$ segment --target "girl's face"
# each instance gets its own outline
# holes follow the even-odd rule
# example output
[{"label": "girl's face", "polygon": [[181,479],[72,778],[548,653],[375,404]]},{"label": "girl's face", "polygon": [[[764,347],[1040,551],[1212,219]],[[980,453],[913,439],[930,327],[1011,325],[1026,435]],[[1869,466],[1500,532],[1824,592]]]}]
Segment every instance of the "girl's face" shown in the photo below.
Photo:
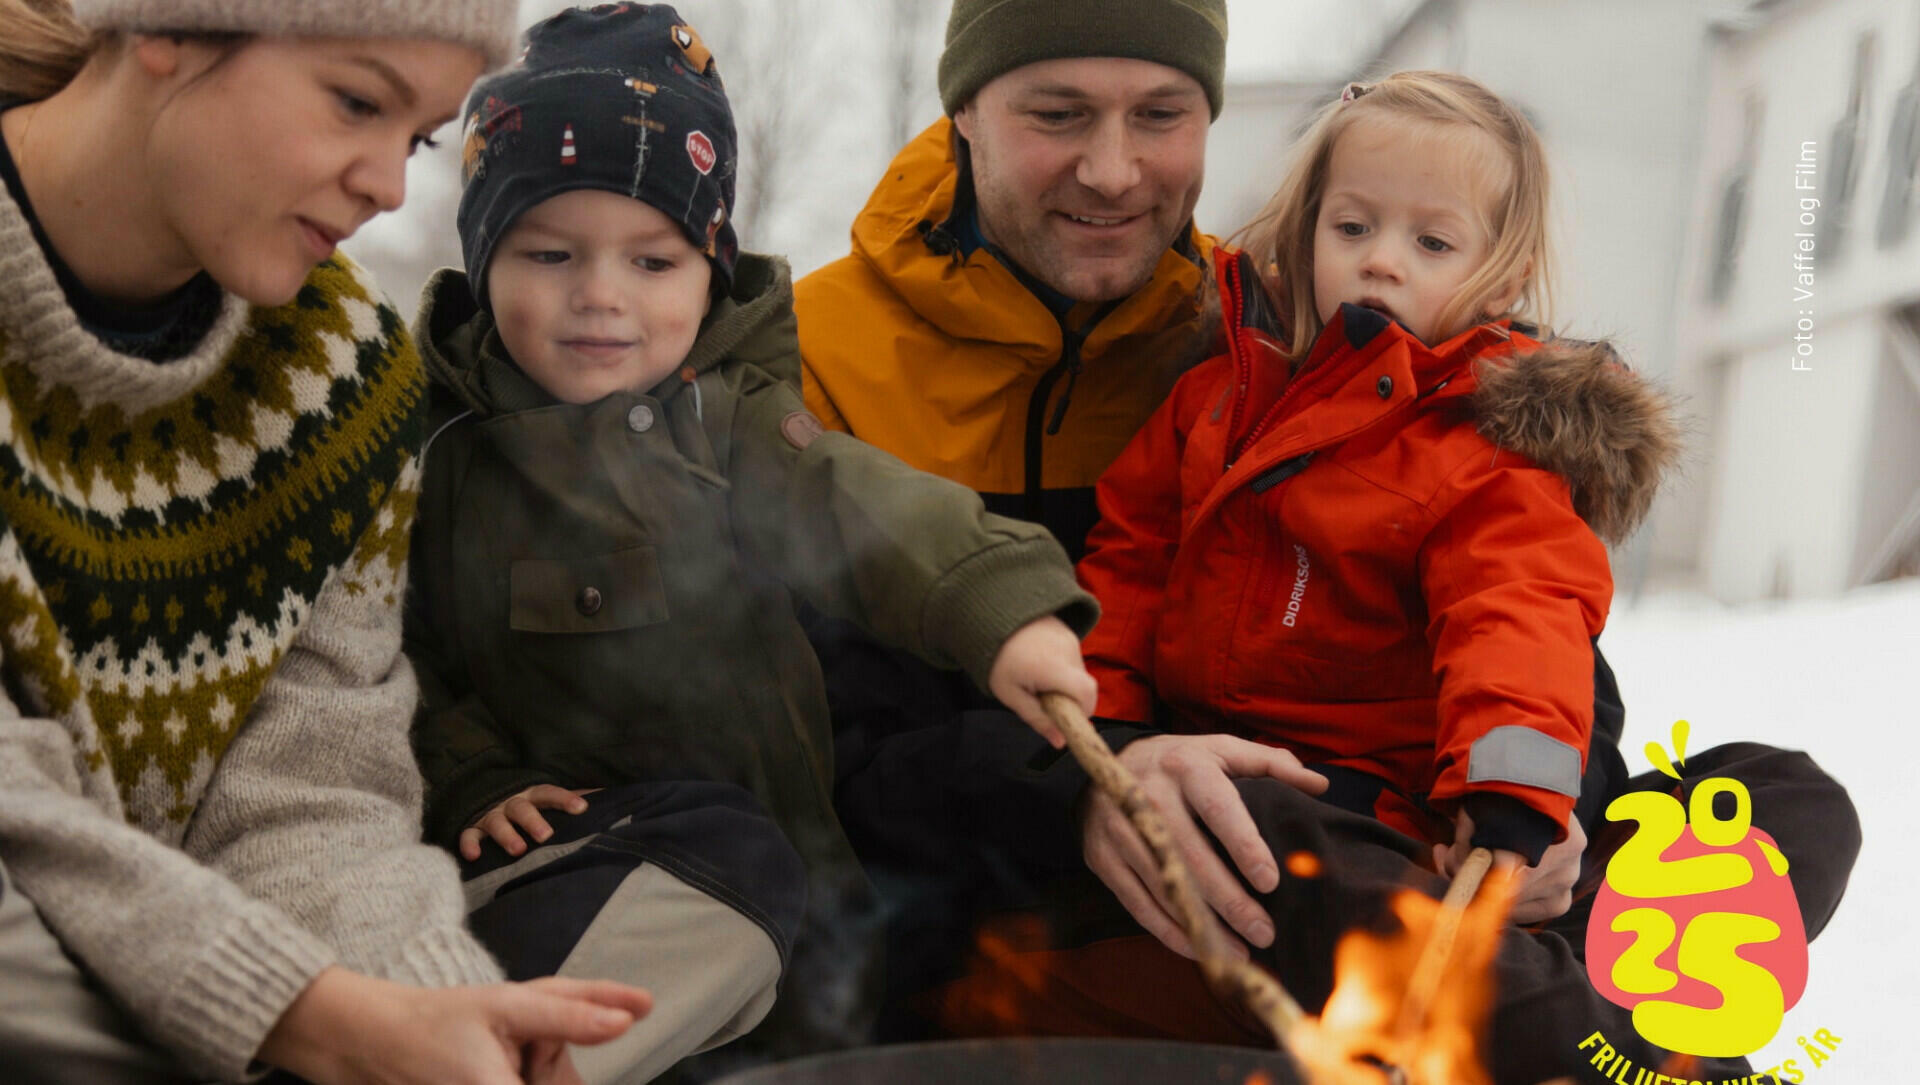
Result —
[{"label": "girl's face", "polygon": [[[1331,153],[1314,235],[1313,270],[1316,311],[1325,324],[1345,302],[1381,311],[1428,345],[1439,342],[1464,328],[1439,326],[1439,318],[1463,284],[1483,266],[1494,246],[1487,225],[1507,180],[1496,143],[1485,133],[1463,126],[1434,127],[1369,118],[1358,120],[1337,138]],[[1507,306],[1492,298],[1481,310],[1502,311]]]},{"label": "girl's face", "polygon": [[278,305],[293,299],[311,269],[374,215],[401,206],[406,160],[434,129],[452,117],[484,65],[480,53],[456,44],[422,40],[261,38],[228,53],[204,43],[139,37],[132,49],[170,97],[158,106],[144,152],[163,227],[187,267],[204,268],[219,284],[255,304]]}]

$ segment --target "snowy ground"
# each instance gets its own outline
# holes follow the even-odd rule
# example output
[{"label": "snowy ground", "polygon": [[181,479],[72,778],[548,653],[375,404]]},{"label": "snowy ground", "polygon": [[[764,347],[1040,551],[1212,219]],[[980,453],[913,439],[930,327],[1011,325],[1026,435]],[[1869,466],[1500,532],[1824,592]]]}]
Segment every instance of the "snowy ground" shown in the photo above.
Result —
[{"label": "snowy ground", "polygon": [[1793,1056],[1809,1066],[1794,1039],[1827,1027],[1843,1041],[1835,1056],[1806,1079],[1819,1085],[1902,1081],[1920,1053],[1920,861],[1912,786],[1920,753],[1920,582],[1911,580],[1864,589],[1830,600],[1730,608],[1693,596],[1656,596],[1617,607],[1601,642],[1620,679],[1628,714],[1623,751],[1635,772],[1649,767],[1642,751],[1648,740],[1666,744],[1673,720],[1690,720],[1692,751],[1743,738],[1805,750],[1850,790],[1862,821],[1864,844],[1846,897],[1828,928],[1811,947],[1808,989],[1799,1004],[1788,1011],[1780,1035],[1753,1059],[1763,1069]]}]

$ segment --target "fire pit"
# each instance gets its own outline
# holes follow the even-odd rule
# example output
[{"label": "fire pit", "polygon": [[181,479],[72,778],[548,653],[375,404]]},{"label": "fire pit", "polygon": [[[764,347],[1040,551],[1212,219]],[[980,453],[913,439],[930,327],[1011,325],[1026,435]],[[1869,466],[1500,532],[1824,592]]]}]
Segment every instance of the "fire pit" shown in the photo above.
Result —
[{"label": "fire pit", "polygon": [[1281,1052],[1150,1040],[1086,1039],[1015,1039],[1011,1040],[972,1040],[859,1049],[753,1069],[719,1079],[714,1085],[974,1085],[984,1082],[1025,1085],[1097,1082],[1106,1085],[1170,1085],[1176,1083],[1235,1085],[1301,1085],[1290,1059]]}]

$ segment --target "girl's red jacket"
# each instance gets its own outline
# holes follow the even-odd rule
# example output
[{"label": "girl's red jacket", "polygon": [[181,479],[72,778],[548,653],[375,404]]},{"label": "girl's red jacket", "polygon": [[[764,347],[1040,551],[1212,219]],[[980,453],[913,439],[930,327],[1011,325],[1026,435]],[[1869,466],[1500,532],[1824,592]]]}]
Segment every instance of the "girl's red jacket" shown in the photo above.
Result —
[{"label": "girl's red jacket", "polygon": [[1593,642],[1604,625],[1613,589],[1606,549],[1596,532],[1618,540],[1640,520],[1677,443],[1668,405],[1600,344],[1539,343],[1504,322],[1482,325],[1430,348],[1374,310],[1343,306],[1292,378],[1247,258],[1224,250],[1216,260],[1228,350],[1188,373],[1097,485],[1101,515],[1078,572],[1104,613],[1084,645],[1105,717],[1158,722],[1179,731],[1227,732],[1292,749],[1303,761],[1353,769],[1386,782],[1373,812],[1412,836],[1451,843],[1449,817],[1467,794],[1484,791],[1515,798],[1564,828],[1577,795],[1593,722]]}]

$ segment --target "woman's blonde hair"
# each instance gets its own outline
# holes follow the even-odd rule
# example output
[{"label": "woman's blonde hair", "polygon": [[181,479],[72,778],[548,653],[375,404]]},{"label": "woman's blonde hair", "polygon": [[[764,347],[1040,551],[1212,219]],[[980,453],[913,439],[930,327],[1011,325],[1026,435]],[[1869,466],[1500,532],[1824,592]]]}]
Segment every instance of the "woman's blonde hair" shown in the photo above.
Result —
[{"label": "woman's blonde hair", "polygon": [[33,100],[44,99],[67,86],[99,45],[95,37],[77,23],[67,0],[0,0],[0,97]]},{"label": "woman's blonde hair", "polygon": [[1295,148],[1282,183],[1255,219],[1234,237],[1253,258],[1268,291],[1282,312],[1290,358],[1303,358],[1322,328],[1314,298],[1313,241],[1332,151],[1339,136],[1360,119],[1369,117],[1465,127],[1491,136],[1509,164],[1507,189],[1495,204],[1489,226],[1493,247],[1485,263],[1467,280],[1439,316],[1438,326],[1455,330],[1478,318],[1478,310],[1517,284],[1520,293],[1502,316],[1522,317],[1543,326],[1551,320],[1552,269],[1547,226],[1548,175],[1540,139],[1525,116],[1476,81],[1450,72],[1405,70],[1370,85],[1350,84],[1342,97],[1323,108]]}]

